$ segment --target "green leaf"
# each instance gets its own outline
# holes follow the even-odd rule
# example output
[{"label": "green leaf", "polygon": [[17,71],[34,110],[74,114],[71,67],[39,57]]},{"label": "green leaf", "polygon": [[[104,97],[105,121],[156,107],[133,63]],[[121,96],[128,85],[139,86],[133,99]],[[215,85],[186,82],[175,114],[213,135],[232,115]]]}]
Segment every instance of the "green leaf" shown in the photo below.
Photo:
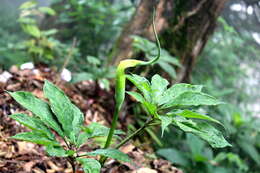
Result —
[{"label": "green leaf", "polygon": [[163,109],[172,107],[177,106],[192,106],[209,105],[216,105],[224,103],[217,100],[217,99],[212,96],[200,92],[196,92],[188,91],[186,92],[185,92],[172,99],[172,100],[162,106]]},{"label": "green leaf", "polygon": [[46,151],[49,156],[58,157],[67,157],[68,155],[66,150],[64,150],[64,148],[60,146],[47,145],[46,147]]},{"label": "green leaf", "polygon": [[85,173],[100,173],[101,169],[101,165],[100,164],[97,160],[89,158],[77,158],[77,162],[78,161],[83,165],[83,169]]},{"label": "green leaf", "polygon": [[59,143],[56,143],[58,142],[50,139],[44,134],[37,131],[33,131],[31,132],[27,132],[16,134],[16,135],[11,137],[11,138],[19,140],[22,140],[38,144],[45,145],[50,145],[59,146]]},{"label": "green leaf", "polygon": [[56,15],[56,13],[52,8],[46,7],[39,7],[39,11],[42,11],[40,12],[45,13],[52,16]]},{"label": "green leaf", "polygon": [[80,82],[86,80],[95,80],[96,79],[94,75],[90,73],[83,72],[81,73],[76,73],[72,75],[72,81],[70,82],[75,83]]},{"label": "green leaf", "polygon": [[157,104],[159,104],[157,98],[162,95],[167,88],[167,87],[169,84],[169,82],[167,80],[156,74],[156,75],[153,76],[151,82],[151,87],[153,99]]},{"label": "green leaf", "polygon": [[136,92],[127,91],[126,93],[133,97],[135,99],[137,99],[135,100],[141,103],[144,103],[145,101],[145,100],[142,95]]},{"label": "green leaf", "polygon": [[40,38],[41,36],[41,32],[37,26],[36,25],[28,24],[22,24],[22,26],[21,24],[22,28],[24,31],[25,32],[28,34],[31,34],[29,35],[33,36],[37,38]]},{"label": "green leaf", "polygon": [[25,114],[12,114],[14,115],[9,116],[13,119],[17,121],[27,127],[33,130],[38,131],[44,134],[46,134],[46,136],[52,140],[56,139],[55,138],[55,137],[49,129],[44,124],[41,120],[37,118],[31,117]]},{"label": "green leaf", "polygon": [[[158,62],[159,65],[162,65],[159,63],[163,62],[162,63],[174,65],[178,67],[182,67],[182,66],[177,58],[170,55],[169,52],[165,51],[167,50],[162,50],[161,53],[161,57]],[[155,52],[154,49],[153,51]]]},{"label": "green leaf", "polygon": [[158,118],[157,110],[157,106],[149,102],[145,101],[143,104],[143,105],[146,109],[146,110],[148,113],[148,115],[152,115],[157,118]]},{"label": "green leaf", "polygon": [[[108,136],[110,128],[109,128],[98,123],[91,123],[90,125],[83,127],[82,126],[83,131],[79,136],[78,138],[77,145],[78,146],[82,145],[86,140],[90,138],[101,137]],[[120,130],[115,130],[114,135],[114,137],[117,137],[117,135],[124,134],[124,132]]]},{"label": "green leaf", "polygon": [[168,73],[168,74],[171,78],[176,79],[177,75],[176,76],[176,72],[173,66],[166,62],[161,62],[159,61],[158,63],[163,70]]},{"label": "green leaf", "polygon": [[43,89],[45,97],[49,99],[52,111],[53,111],[65,132],[65,133],[69,139],[71,139],[72,142],[76,144],[77,139],[76,139],[80,131],[83,124],[84,119],[83,114],[75,105],[71,103],[70,99],[65,95],[63,91],[50,82],[46,80]]},{"label": "green leaf", "polygon": [[50,127],[63,137],[64,135],[64,134],[60,127],[54,118],[54,116],[48,104],[45,102],[37,98],[33,95],[31,93],[27,92],[17,91],[19,92],[8,92],[17,102],[37,116],[48,126]]},{"label": "green leaf", "polygon": [[78,137],[77,141],[76,146],[79,147],[86,142],[86,141],[89,137],[89,134],[85,133],[86,132],[81,132]]},{"label": "green leaf", "polygon": [[[84,132],[87,134],[88,134],[88,138],[92,138],[96,137],[107,136],[109,132],[110,128],[109,128],[98,123],[91,123],[91,124],[85,127],[83,127]],[[123,134],[125,133],[120,130],[115,130],[115,133],[113,134],[118,135]]]},{"label": "green leaf", "polygon": [[[175,66],[182,67],[181,66],[181,64],[180,64],[178,59],[170,55],[166,50],[162,49],[161,50],[161,54],[160,58],[157,62],[159,66],[173,78],[176,78],[176,73],[174,67]],[[152,60],[155,55],[156,57],[157,53],[156,44],[146,39],[139,36],[132,36],[133,40],[133,47],[142,50],[145,54],[147,59]],[[172,66],[173,64],[174,66]]]},{"label": "green leaf", "polygon": [[87,60],[89,64],[94,65],[96,66],[101,65],[101,62],[99,58],[97,57],[91,56],[87,56]]},{"label": "green leaf", "polygon": [[159,149],[156,153],[161,156],[165,158],[169,161],[173,163],[173,164],[177,164],[180,165],[185,166],[189,165],[189,161],[187,156],[182,152],[179,151],[172,148],[165,148],[163,149]]},{"label": "green leaf", "polygon": [[171,116],[166,116],[160,115],[158,116],[161,121],[161,126],[162,130],[161,137],[163,137],[164,132],[167,127],[172,123],[173,119],[173,117]]},{"label": "green leaf", "polygon": [[173,120],[175,125],[185,132],[193,133],[206,141],[214,148],[222,148],[227,146],[231,146],[225,139],[221,134],[222,133],[212,126],[204,122],[200,122],[196,123],[190,120],[186,120],[185,118],[182,119],[178,118],[174,118],[174,120]]},{"label": "green leaf", "polygon": [[19,6],[21,7],[18,8],[23,9],[27,9],[35,7],[37,4],[37,2],[35,1],[28,1],[26,2]]},{"label": "green leaf", "polygon": [[130,162],[131,161],[127,154],[124,153],[116,149],[99,149],[95,150],[96,151],[86,153],[87,155],[92,156],[102,155],[103,156],[108,157],[119,160],[120,161],[126,162]]},{"label": "green leaf", "polygon": [[187,133],[189,134],[186,134],[187,139],[187,143],[191,152],[191,158],[198,162],[201,162],[209,160],[209,158],[207,158],[203,151],[204,151],[205,146],[205,142],[200,139],[198,139],[200,138],[192,134]]},{"label": "green leaf", "polygon": [[59,31],[56,29],[51,29],[43,31],[42,30],[42,34],[45,36],[50,36],[55,34]]},{"label": "green leaf", "polygon": [[18,19],[18,22],[26,24],[32,24],[32,25],[37,23],[36,20],[28,17],[22,17]]},{"label": "green leaf", "polygon": [[201,91],[203,87],[202,85],[194,85],[182,83],[178,83],[180,84],[176,84],[172,86],[168,89],[160,96],[158,98],[158,104],[161,105],[162,105],[169,102],[173,99],[180,95],[181,94],[188,91],[198,92],[202,92]]},{"label": "green leaf", "polygon": [[260,164],[260,157],[259,153],[255,147],[255,146],[249,143],[248,142],[248,141],[239,140],[237,144],[241,147],[243,151],[249,155],[259,166]]},{"label": "green leaf", "polygon": [[248,171],[248,167],[247,164],[245,164],[243,160],[240,159],[239,155],[229,152],[230,153],[221,152],[218,154],[217,155],[214,160],[214,162],[219,163],[227,160],[231,163],[235,163],[239,169],[243,171],[243,172],[246,171],[246,172]]},{"label": "green leaf", "polygon": [[185,117],[186,118],[192,118],[206,120],[214,122],[219,124],[223,126],[219,121],[213,118],[206,115],[201,114],[194,112],[193,112],[189,110],[183,110],[182,112],[178,113],[176,113],[176,115]]},{"label": "green leaf", "polygon": [[150,82],[145,78],[144,77],[133,74],[131,75],[126,75],[127,79],[133,83],[140,91],[143,95],[145,99],[149,102],[153,102],[152,101],[151,91],[152,91],[150,86]]}]

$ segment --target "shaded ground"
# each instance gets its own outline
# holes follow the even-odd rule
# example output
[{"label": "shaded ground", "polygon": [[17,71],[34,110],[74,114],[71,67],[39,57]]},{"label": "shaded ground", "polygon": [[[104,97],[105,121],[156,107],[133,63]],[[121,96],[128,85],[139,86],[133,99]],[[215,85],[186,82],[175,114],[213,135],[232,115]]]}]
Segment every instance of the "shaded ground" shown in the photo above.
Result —
[{"label": "shaded ground", "polygon": [[[63,158],[47,157],[42,146],[22,141],[19,141],[8,138],[20,132],[28,131],[28,129],[17,122],[8,117],[11,113],[24,112],[26,111],[16,103],[4,90],[13,91],[29,91],[38,97],[43,98],[42,88],[45,78],[53,82],[65,91],[66,93],[72,100],[83,112],[85,116],[85,125],[89,124],[92,122],[98,122],[108,126],[111,121],[114,104],[113,101],[113,93],[102,90],[95,82],[82,82],[75,85],[71,85],[60,80],[59,75],[53,70],[42,66],[32,70],[20,70],[16,67],[12,67],[9,72],[14,76],[5,83],[0,83],[0,166],[0,173],[25,173],[29,172],[38,173],[71,173],[71,165]],[[102,171],[105,173],[135,173],[181,173],[181,171],[172,166],[169,162],[161,159],[157,159],[154,155],[151,147],[145,144],[138,148],[131,144],[127,144],[120,149],[129,155],[133,159],[133,163],[120,163],[114,160],[109,160]],[[119,120],[119,128],[126,130],[122,127],[127,127],[127,124],[133,122],[130,116],[125,116]],[[87,151],[98,146],[93,141],[83,146],[82,150]]]}]

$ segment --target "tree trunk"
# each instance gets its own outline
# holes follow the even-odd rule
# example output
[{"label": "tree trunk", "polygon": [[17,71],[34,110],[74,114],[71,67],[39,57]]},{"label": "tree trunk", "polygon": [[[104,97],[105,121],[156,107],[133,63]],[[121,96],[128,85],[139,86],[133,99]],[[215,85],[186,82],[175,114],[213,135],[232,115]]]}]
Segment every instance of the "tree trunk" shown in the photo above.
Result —
[{"label": "tree trunk", "polygon": [[119,38],[116,43],[111,55],[111,58],[113,58],[113,64],[118,64],[120,60],[126,59],[132,57],[133,53],[131,46],[132,42],[131,35],[142,35],[146,29],[150,26],[151,22],[151,17],[153,9],[153,8],[157,6],[157,0],[143,0],[138,7],[134,15],[130,21],[124,28]]},{"label": "tree trunk", "polygon": [[156,7],[157,14],[156,19],[156,29],[159,34],[160,39],[163,40],[162,47],[168,50],[173,55],[179,58],[183,67],[177,70],[177,78],[176,82],[189,82],[191,72],[196,60],[196,59],[203,49],[209,37],[213,32],[216,25],[217,18],[224,7],[224,4],[229,0],[191,0],[187,1],[175,0],[161,0],[158,2],[155,0],[142,0],[131,21],[125,27],[116,44],[116,47],[113,51],[112,56],[116,65],[120,60],[133,57],[133,51],[131,46],[132,42],[131,35],[138,35],[143,36],[151,40],[155,40],[152,31],[152,12],[153,7]]}]

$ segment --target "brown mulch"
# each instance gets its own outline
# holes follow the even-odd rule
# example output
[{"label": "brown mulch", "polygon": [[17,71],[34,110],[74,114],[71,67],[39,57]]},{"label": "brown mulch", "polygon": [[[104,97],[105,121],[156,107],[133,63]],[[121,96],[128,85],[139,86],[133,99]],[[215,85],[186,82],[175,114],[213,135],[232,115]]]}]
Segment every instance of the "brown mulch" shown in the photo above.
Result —
[{"label": "brown mulch", "polygon": [[[28,129],[10,118],[8,115],[19,112],[25,112],[30,113],[25,110],[8,95],[4,90],[13,91],[30,91],[39,98],[43,98],[42,87],[45,79],[50,80],[61,88],[83,112],[85,116],[85,124],[89,124],[92,122],[98,122],[108,126],[111,121],[114,106],[113,98],[113,92],[103,91],[96,82],[86,81],[73,85],[69,84],[59,79],[58,73],[54,70],[44,66],[40,66],[33,70],[20,70],[14,66],[9,71],[14,76],[5,83],[0,83],[0,173],[70,173],[72,172],[70,164],[63,158],[47,157],[42,146],[22,141],[13,140],[10,137],[20,132],[28,131]],[[153,153],[151,146],[140,148],[138,148],[131,144],[127,144],[121,148],[121,151],[125,152],[132,158],[133,162],[131,163],[120,163],[114,160],[108,160],[105,166],[102,170],[103,173],[182,173],[182,171],[172,166],[168,161],[151,157],[150,157]],[[125,129],[123,128],[127,126],[127,123],[133,121],[130,116],[126,116],[120,119],[119,128]],[[84,145],[83,150],[90,150],[96,144],[94,143]]]}]

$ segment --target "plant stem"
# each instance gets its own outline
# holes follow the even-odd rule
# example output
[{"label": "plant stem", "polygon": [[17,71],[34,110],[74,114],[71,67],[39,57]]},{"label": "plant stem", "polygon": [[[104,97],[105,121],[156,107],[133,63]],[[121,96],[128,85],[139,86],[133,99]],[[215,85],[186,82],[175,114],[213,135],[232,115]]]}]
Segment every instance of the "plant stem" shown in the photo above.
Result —
[{"label": "plant stem", "polygon": [[62,72],[67,66],[69,62],[72,57],[74,48],[76,47],[77,42],[77,38],[75,37],[74,36],[73,41],[71,48],[69,50],[68,55],[65,60],[63,65],[60,71],[61,74]]},{"label": "plant stem", "polygon": [[[138,134],[144,129],[148,126],[149,126],[149,124],[153,121],[152,117],[149,117],[145,123],[138,129],[130,135],[128,136],[115,147],[117,149],[119,148],[130,140]],[[104,164],[107,158],[108,157],[101,157],[100,160],[99,160],[102,165]]]},{"label": "plant stem", "polygon": [[74,161],[75,159],[71,157],[69,157],[67,158],[72,167],[72,169],[73,173],[76,173],[76,166]]},{"label": "plant stem", "polygon": [[68,149],[72,149],[71,148],[69,144],[66,140],[65,138],[62,138],[64,141]]},{"label": "plant stem", "polygon": [[126,143],[141,132],[143,130],[153,121],[151,117],[150,116],[148,120],[147,118],[147,121],[142,125],[144,126],[142,126],[130,135],[127,137],[116,146],[115,148],[118,149],[123,145]]},{"label": "plant stem", "polygon": [[108,135],[104,148],[106,149],[107,148],[110,146],[112,139],[117,123],[119,115],[120,107],[116,106],[116,109],[114,113],[112,123],[111,128]]},{"label": "plant stem", "polygon": [[[104,147],[103,148],[105,149],[109,147],[111,143],[112,139],[116,126],[119,115],[120,110],[123,104],[125,97],[126,78],[125,69],[132,67],[147,65],[149,65],[155,63],[160,57],[160,44],[155,28],[155,22],[154,24],[155,16],[155,11],[154,9],[153,16],[153,31],[155,35],[157,47],[158,49],[158,55],[154,58],[151,60],[147,62],[143,61],[126,59],[127,60],[120,61],[119,65],[117,66],[116,75],[115,97],[116,104],[115,111],[113,117],[112,124]],[[99,161],[102,165],[103,165],[106,159],[106,157],[102,156]],[[129,140],[139,132],[139,131],[126,141],[122,141],[123,143],[122,145]]]},{"label": "plant stem", "polygon": [[[108,148],[111,143],[112,139],[116,126],[119,114],[119,113],[121,106],[116,105],[116,109],[114,113],[112,123],[107,139],[105,144],[104,149]],[[101,157],[99,161],[102,165],[103,165],[106,159],[106,157],[102,156]]]}]

